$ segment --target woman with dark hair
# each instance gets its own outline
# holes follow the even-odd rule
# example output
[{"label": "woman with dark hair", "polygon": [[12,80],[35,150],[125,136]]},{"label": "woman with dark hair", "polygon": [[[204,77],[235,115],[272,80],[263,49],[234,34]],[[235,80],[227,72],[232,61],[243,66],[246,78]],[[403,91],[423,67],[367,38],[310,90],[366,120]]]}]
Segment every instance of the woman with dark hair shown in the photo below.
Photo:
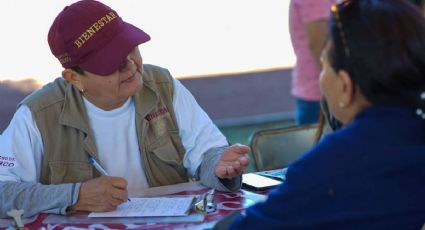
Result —
[{"label": "woman with dark hair", "polygon": [[[342,123],[335,118],[330,112],[326,101],[322,96],[320,100],[320,114],[319,118],[317,131],[315,135],[315,141],[316,143],[321,139],[323,135],[329,131],[334,131],[342,127]],[[417,6],[424,12],[425,10],[423,2],[425,1],[421,0],[409,0]]]},{"label": "woman with dark hair", "polygon": [[331,112],[344,125],[339,130],[327,135],[312,149],[288,168],[285,183],[270,193],[267,200],[250,208],[233,223],[232,228],[238,229],[421,229],[425,221],[425,32],[425,20],[419,9],[407,0],[352,0],[333,5],[329,26],[330,40],[322,53],[323,68],[320,81],[321,89]]}]

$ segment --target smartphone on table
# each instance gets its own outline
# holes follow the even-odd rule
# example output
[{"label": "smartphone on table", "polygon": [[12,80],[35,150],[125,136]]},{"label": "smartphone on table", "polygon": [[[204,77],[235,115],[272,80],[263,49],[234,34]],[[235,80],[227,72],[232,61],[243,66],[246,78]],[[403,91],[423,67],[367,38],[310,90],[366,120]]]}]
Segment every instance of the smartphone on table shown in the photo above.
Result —
[{"label": "smartphone on table", "polygon": [[282,168],[284,169],[278,169],[265,171],[255,172],[256,174],[274,179],[281,181],[285,181],[286,180],[286,176],[287,168]]},{"label": "smartphone on table", "polygon": [[253,173],[242,174],[242,182],[244,187],[249,189],[258,190],[260,191],[269,189],[279,185],[283,182],[278,180],[263,176]]}]

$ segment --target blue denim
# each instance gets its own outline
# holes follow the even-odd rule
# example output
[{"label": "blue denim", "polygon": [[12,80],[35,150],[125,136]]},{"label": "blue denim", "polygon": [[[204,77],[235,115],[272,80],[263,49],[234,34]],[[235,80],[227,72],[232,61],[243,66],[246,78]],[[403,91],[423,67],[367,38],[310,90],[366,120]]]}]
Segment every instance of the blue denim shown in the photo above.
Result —
[{"label": "blue denim", "polygon": [[296,98],[296,124],[299,125],[317,123],[319,119],[320,111],[320,105],[319,101],[309,101],[298,98]]}]

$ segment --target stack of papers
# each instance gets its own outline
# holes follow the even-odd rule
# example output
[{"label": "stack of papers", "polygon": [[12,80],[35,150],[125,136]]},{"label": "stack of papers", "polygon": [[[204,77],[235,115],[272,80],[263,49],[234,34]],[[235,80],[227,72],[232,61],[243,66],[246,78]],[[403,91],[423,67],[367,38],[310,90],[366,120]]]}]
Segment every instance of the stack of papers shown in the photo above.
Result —
[{"label": "stack of papers", "polygon": [[155,217],[178,216],[184,216],[188,215],[192,207],[195,197],[195,196],[178,196],[173,197],[164,197],[142,198],[131,198],[131,200],[118,206],[116,210],[108,212],[94,212],[90,213],[88,217]]}]

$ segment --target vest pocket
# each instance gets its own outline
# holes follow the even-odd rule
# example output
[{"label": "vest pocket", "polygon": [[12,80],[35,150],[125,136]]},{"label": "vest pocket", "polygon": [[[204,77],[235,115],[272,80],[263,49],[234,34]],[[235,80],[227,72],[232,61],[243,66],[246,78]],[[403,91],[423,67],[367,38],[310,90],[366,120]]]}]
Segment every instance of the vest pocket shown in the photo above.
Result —
[{"label": "vest pocket", "polygon": [[178,150],[175,147],[169,136],[165,137],[167,138],[160,138],[163,140],[158,141],[154,148],[150,150],[156,158],[157,158],[161,161],[169,165],[176,166],[181,166],[182,164],[182,160],[179,156]]},{"label": "vest pocket", "polygon": [[161,186],[174,184],[179,183],[187,182],[188,181],[186,169],[183,167],[183,163],[184,151],[181,146],[179,137],[178,136],[178,131],[174,133],[174,130],[168,130],[166,134],[162,136],[156,138],[149,142],[147,146],[146,163],[148,164],[149,172],[146,176],[150,177],[150,182],[151,186]]},{"label": "vest pocket", "polygon": [[57,161],[49,162],[50,174],[50,184],[70,183],[83,182],[93,178],[92,168],[90,164],[86,162],[77,162]]}]

